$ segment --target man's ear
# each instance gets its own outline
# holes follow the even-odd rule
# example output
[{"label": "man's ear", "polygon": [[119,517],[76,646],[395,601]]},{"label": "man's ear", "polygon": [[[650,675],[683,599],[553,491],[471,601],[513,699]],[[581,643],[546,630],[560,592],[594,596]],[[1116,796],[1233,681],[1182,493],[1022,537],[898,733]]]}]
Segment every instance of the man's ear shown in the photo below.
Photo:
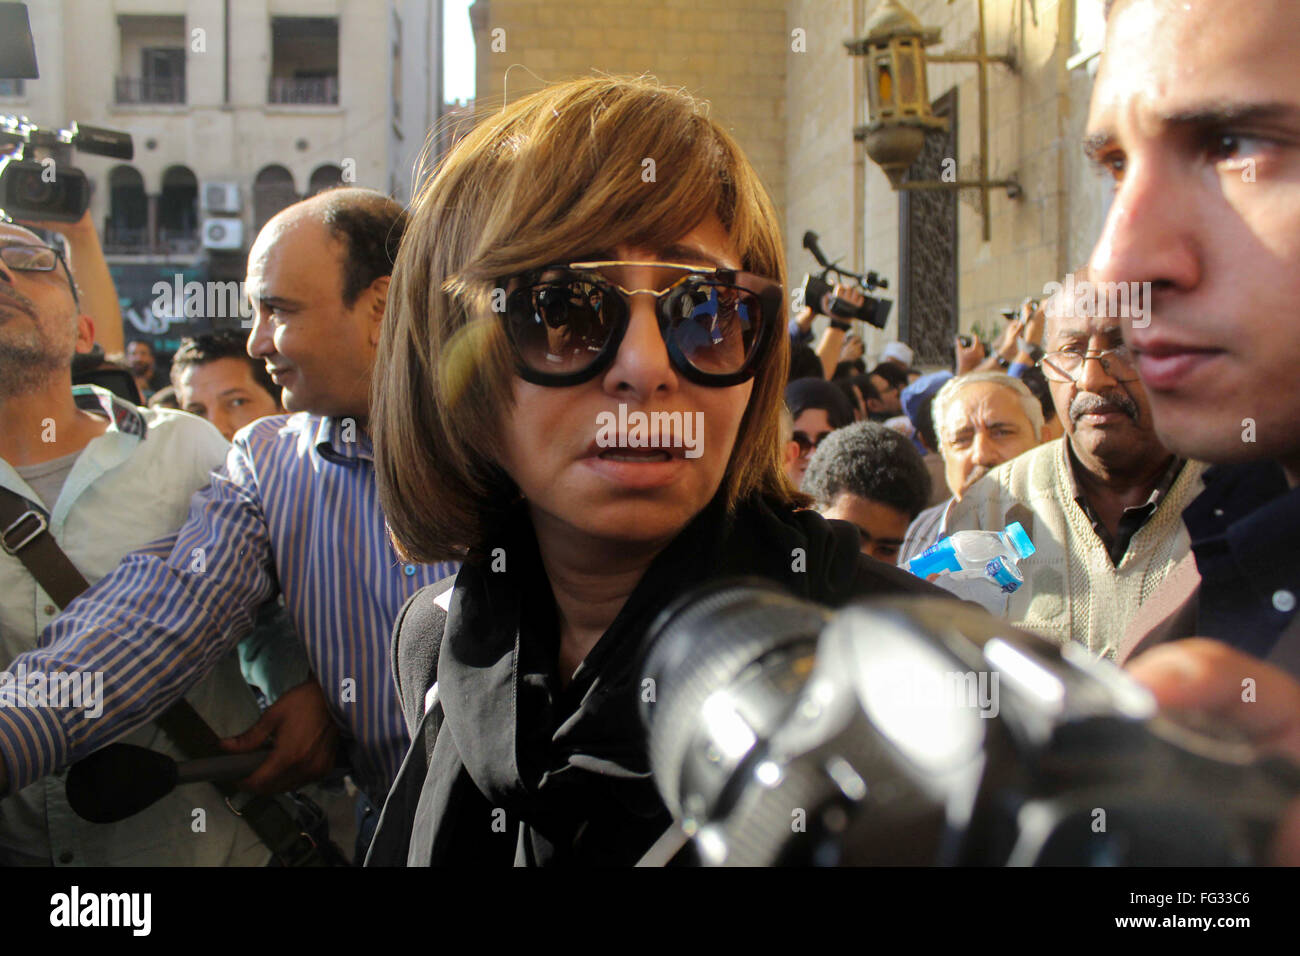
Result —
[{"label": "man's ear", "polygon": [[883,400],[876,398],[867,398],[867,408],[869,413],[874,414],[879,414],[885,411]]},{"label": "man's ear", "polygon": [[95,333],[94,320],[88,315],[82,312],[77,318],[78,323],[75,350],[77,354],[86,354],[92,351],[95,341]]},{"label": "man's ear", "polygon": [[392,276],[381,276],[374,280],[368,290],[371,294],[370,313],[368,317],[370,326],[369,330],[371,345],[377,347],[387,300],[387,294],[390,282]]}]

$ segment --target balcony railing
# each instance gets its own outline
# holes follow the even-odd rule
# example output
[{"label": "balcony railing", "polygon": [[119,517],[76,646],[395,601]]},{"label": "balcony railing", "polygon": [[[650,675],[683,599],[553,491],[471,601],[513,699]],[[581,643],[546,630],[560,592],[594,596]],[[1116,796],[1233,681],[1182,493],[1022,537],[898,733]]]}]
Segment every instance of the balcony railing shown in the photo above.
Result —
[{"label": "balcony railing", "polygon": [[197,233],[171,233],[160,229],[158,237],[151,237],[147,228],[134,229],[115,227],[109,221],[105,228],[103,246],[105,254],[130,255],[193,255],[201,249],[201,242]]},{"label": "balcony railing", "polygon": [[183,77],[159,78],[117,77],[115,85],[116,103],[121,104],[182,104],[186,103],[185,92],[185,82]]},{"label": "balcony railing", "polygon": [[279,105],[337,105],[339,101],[338,94],[338,79],[335,75],[330,77],[303,79],[287,78],[270,78],[267,103]]}]

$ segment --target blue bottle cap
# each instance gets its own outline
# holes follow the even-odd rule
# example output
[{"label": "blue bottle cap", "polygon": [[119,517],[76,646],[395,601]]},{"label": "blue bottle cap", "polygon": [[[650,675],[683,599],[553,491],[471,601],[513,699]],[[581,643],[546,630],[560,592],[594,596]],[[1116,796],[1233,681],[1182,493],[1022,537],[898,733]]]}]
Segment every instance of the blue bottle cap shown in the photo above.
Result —
[{"label": "blue bottle cap", "polygon": [[1025,558],[1035,553],[1036,549],[1022,526],[1019,522],[1014,522],[1005,529],[1004,534],[1016,552],[1018,558]]},{"label": "blue bottle cap", "polygon": [[945,571],[954,572],[962,569],[953,549],[949,538],[944,538],[910,560],[908,564],[909,572],[919,577],[924,578],[931,574],[938,573]]}]

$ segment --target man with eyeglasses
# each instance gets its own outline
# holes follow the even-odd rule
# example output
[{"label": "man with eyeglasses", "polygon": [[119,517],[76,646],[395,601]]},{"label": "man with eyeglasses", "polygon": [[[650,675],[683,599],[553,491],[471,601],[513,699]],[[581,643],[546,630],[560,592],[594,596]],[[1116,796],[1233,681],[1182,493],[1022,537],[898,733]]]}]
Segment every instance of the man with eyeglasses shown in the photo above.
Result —
[{"label": "man with eyeglasses", "polygon": [[[389,542],[376,491],[372,447],[366,428],[370,411],[370,377],[394,260],[407,218],[401,205],[372,190],[341,187],[292,205],[272,218],[250,249],[247,285],[255,316],[247,347],[249,355],[263,362],[292,415],[264,418],[238,432],[228,455],[221,435],[204,423],[221,451],[217,461],[203,460],[204,479],[165,539],[123,561],[70,606],[44,633],[42,646],[21,659],[28,670],[66,668],[83,661],[106,661],[104,714],[94,721],[61,706],[0,709],[0,794],[13,784],[25,786],[159,716],[251,630],[257,610],[282,594],[312,671],[262,714],[237,727],[222,727],[227,751],[246,752],[270,745],[269,757],[240,785],[255,794],[279,793],[320,778],[334,769],[337,749],[346,750],[353,778],[371,802],[381,803],[410,741],[388,665],[389,638],[399,611],[410,594],[456,570],[453,563],[416,564],[400,561]],[[358,827],[361,851],[376,816],[372,809]]]},{"label": "man with eyeglasses", "polygon": [[996,609],[1012,622],[1060,642],[1074,640],[1099,656],[1116,659],[1125,623],[1189,550],[1189,539],[1181,521],[1182,510],[1201,491],[1203,466],[1170,453],[1155,434],[1149,401],[1124,341],[1119,318],[1108,315],[1108,301],[1078,274],[1047,305],[1046,351],[1040,362],[1066,435],[1007,462],[978,483],[948,512],[943,534],[970,529],[1001,530],[1018,520],[1038,550],[1019,564],[1026,582]]},{"label": "man with eyeglasses", "polygon": [[852,424],[854,420],[853,409],[844,393],[833,384],[822,379],[804,378],[791,381],[784,390],[785,403],[793,419],[792,439],[798,446],[798,455],[787,470],[796,485],[801,483],[812,455],[823,439],[835,430]]},{"label": "man with eyeglasses", "polygon": [[[58,551],[91,583],[104,577],[127,553],[173,533],[184,522],[192,494],[208,483],[210,471],[225,459],[225,441],[210,425],[177,411],[138,408],[95,386],[72,387],[71,363],[74,353],[89,351],[94,339],[94,321],[83,312],[75,283],[62,254],[19,225],[0,222],[0,507],[0,668],[37,646],[42,628],[55,619],[65,598],[40,569],[58,568]],[[69,807],[62,775],[50,775],[0,800],[0,865],[263,865],[270,854],[244,822],[218,808],[221,794],[205,783],[181,786],[146,810],[111,828],[82,821]],[[93,725],[102,699],[105,662],[97,659],[70,666],[36,666],[19,670],[0,684],[0,723],[57,697],[56,686],[83,688],[76,712]],[[220,733],[238,733],[257,720],[258,707],[233,654],[216,659],[209,675],[189,688],[188,701]],[[125,740],[183,760],[183,755],[155,724],[135,729]],[[207,829],[200,837],[191,828],[193,809],[208,807]]]}]

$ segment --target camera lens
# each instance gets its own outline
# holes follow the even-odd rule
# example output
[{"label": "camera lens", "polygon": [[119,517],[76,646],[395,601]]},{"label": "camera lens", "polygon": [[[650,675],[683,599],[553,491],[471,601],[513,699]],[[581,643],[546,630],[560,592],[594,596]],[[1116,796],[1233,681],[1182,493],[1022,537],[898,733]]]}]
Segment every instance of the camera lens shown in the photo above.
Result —
[{"label": "camera lens", "polygon": [[57,194],[57,183],[44,181],[39,173],[35,171],[23,170],[19,174],[14,185],[14,194],[21,205],[31,207],[42,207],[52,202]]},{"label": "camera lens", "polygon": [[[748,756],[739,740],[772,730],[784,719],[796,699],[807,671],[795,660],[801,647],[810,655],[816,637],[830,612],[774,589],[771,582],[753,579],[735,579],[691,594],[669,606],[650,629],[643,674],[654,683],[653,701],[643,694],[642,716],[649,729],[650,765],[666,804],[675,814],[690,816],[706,811],[720,798],[734,771]],[[777,679],[759,686],[748,680],[756,663],[783,652],[792,659],[765,671]],[[722,696],[734,698],[734,712]]]}]

